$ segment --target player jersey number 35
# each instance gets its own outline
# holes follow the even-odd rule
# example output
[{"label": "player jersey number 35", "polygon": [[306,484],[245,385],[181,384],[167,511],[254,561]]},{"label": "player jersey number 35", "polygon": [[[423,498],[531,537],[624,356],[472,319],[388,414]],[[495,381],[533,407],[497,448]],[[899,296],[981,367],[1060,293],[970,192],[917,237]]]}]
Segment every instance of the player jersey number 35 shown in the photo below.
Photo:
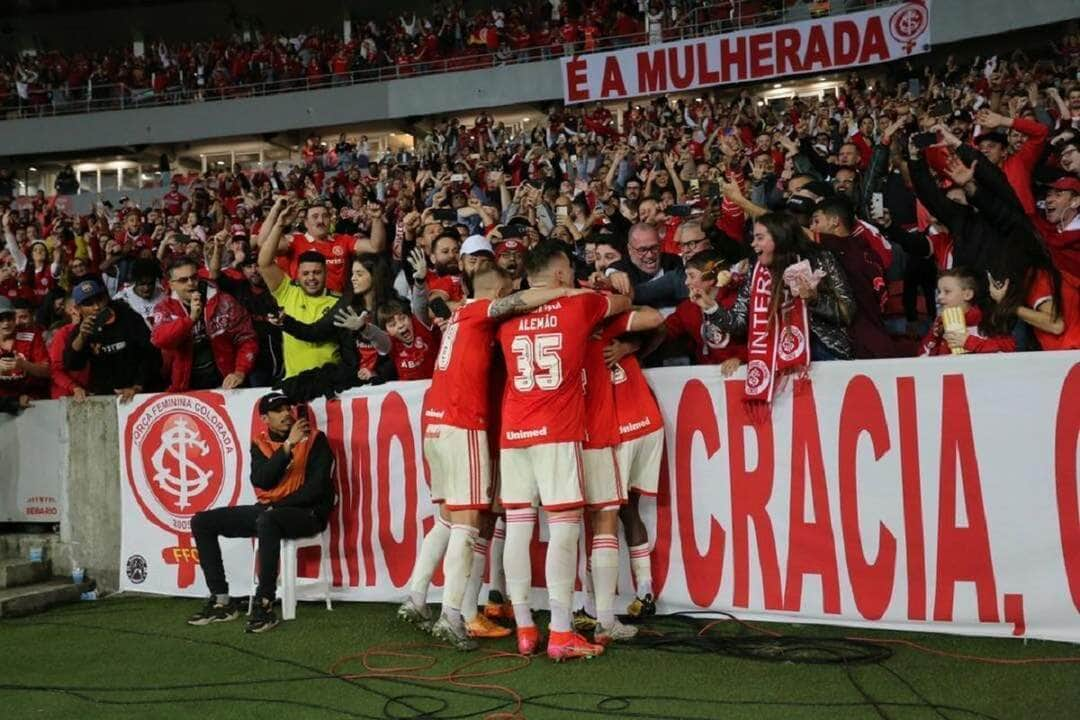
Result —
[{"label": "player jersey number 35", "polygon": [[608,309],[608,300],[600,294],[583,294],[554,301],[526,314],[507,320],[499,329],[499,340],[506,361],[509,378],[503,404],[501,446],[506,447],[523,447],[548,443],[581,441],[585,438],[583,373],[587,341],[597,323],[605,317]]}]

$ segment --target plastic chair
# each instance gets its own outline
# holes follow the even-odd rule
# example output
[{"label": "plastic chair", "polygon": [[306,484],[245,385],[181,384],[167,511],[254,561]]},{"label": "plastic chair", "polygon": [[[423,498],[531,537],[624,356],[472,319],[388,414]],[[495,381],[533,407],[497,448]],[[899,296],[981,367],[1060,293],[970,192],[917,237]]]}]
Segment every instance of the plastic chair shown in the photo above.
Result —
[{"label": "plastic chair", "polygon": [[[297,572],[298,567],[297,558],[299,549],[316,546],[321,548],[319,574],[314,580],[305,579],[305,586],[319,588],[327,610],[332,610],[332,603],[330,593],[331,573],[329,555],[329,525],[323,532],[306,538],[282,539],[278,583],[281,587],[282,619],[287,620],[295,620],[296,612],[298,579]],[[258,583],[256,554],[256,563],[253,563],[253,586]],[[248,614],[252,611],[255,594],[254,590],[249,597]]]}]

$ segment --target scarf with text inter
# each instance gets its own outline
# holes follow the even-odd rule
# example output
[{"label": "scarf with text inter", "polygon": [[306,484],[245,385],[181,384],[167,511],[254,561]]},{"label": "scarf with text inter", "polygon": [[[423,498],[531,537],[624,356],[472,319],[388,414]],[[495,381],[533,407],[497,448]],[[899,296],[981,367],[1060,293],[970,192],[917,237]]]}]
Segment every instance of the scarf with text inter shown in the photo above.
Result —
[{"label": "scarf with text inter", "polygon": [[794,371],[804,375],[810,363],[810,338],[808,312],[804,300],[793,296],[784,288],[784,300],[775,318],[770,317],[773,275],[760,261],[752,271],[748,314],[747,341],[748,362],[744,391],[744,400],[750,403],[771,403],[776,385],[789,373]]}]

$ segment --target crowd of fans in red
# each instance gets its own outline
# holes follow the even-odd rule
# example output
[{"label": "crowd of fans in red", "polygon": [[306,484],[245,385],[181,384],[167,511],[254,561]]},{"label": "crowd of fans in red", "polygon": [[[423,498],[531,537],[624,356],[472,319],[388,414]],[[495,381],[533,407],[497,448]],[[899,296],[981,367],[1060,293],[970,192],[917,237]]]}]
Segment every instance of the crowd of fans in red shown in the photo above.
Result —
[{"label": "crowd of fans in red", "polygon": [[[238,36],[186,43],[148,42],[143,57],[136,57],[131,47],[102,52],[68,53],[45,49],[0,59],[0,106],[32,108],[86,101],[124,98],[133,103],[148,99],[230,97],[275,85],[284,91],[295,87],[343,82],[358,72],[357,80],[389,77],[387,70],[400,74],[452,71],[518,59],[525,60],[682,37],[684,33],[705,34],[777,19],[785,5],[803,5],[817,13],[831,4],[804,0],[599,0],[588,4],[566,0],[533,0],[523,3],[497,3],[482,11],[466,11],[461,0],[436,2],[427,16],[407,12],[379,22],[366,19],[354,20],[351,40],[343,41],[340,28],[315,28],[293,35],[256,32],[250,41]],[[874,3],[860,0],[844,4],[854,10]]]},{"label": "crowd of fans in red", "polygon": [[[717,363],[729,374],[747,361],[747,324],[755,321],[748,281],[762,267],[791,283],[766,307],[784,321],[790,302],[805,309],[813,361],[1080,347],[1080,36],[1072,31],[1039,58],[1016,54],[960,60],[930,56],[929,66],[891,65],[884,80],[853,73],[835,93],[769,104],[743,93],[710,92],[697,99],[656,98],[629,103],[619,121],[606,107],[549,107],[546,122],[517,133],[482,111],[471,125],[443,119],[409,151],[375,158],[363,138],[324,144],[311,137],[296,168],[208,173],[181,188],[175,183],[153,207],[100,205],[92,215],[72,217],[44,193],[2,216],[6,247],[0,254],[0,393],[11,410],[27,398],[280,383],[319,368],[299,361],[301,350],[322,352],[350,376],[309,375],[295,394],[322,394],[369,382],[429,376],[438,341],[441,304],[451,311],[467,295],[469,273],[483,261],[501,265],[521,288],[528,249],[542,240],[561,240],[573,257],[579,282],[662,309],[668,319],[658,337],[614,341],[610,357],[638,351],[654,362]],[[322,329],[291,318],[257,254],[270,243],[269,262],[294,277],[291,300],[317,300],[329,309]],[[154,326],[164,311],[189,319],[164,342]]]}]

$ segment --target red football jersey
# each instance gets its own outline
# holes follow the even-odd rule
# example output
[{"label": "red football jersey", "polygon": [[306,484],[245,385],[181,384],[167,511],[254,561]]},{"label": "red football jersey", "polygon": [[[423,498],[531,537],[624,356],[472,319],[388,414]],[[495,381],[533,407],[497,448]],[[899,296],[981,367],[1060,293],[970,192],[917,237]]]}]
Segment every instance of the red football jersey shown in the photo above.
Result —
[{"label": "red football jersey", "polygon": [[[647,435],[663,427],[662,416],[658,405],[646,380],[636,355],[631,354],[623,358],[611,371],[620,441],[624,442]],[[602,342],[606,343],[620,334],[617,327],[609,326],[602,335]]]},{"label": "red football jersey", "polygon": [[592,449],[614,447],[620,442],[612,373],[605,363],[603,357],[603,349],[611,339],[628,331],[632,314],[628,312],[611,319],[606,325],[602,336],[589,336],[585,365],[586,437],[583,447]]},{"label": "red football jersey", "polygon": [[440,291],[446,294],[450,302],[458,302],[464,299],[464,292],[462,286],[462,279],[461,275],[445,275],[441,276],[431,273],[426,276],[426,281],[428,292]]},{"label": "red football jersey", "polygon": [[[41,331],[35,330],[19,330],[15,332],[13,344],[10,349],[0,348],[0,357],[20,357],[32,363],[43,363],[48,364],[48,352]],[[15,371],[10,374],[0,374],[0,396],[17,396],[23,394],[37,395],[48,388],[48,381],[28,376],[21,371]]]},{"label": "red football jersey", "polygon": [[434,370],[435,358],[439,345],[437,328],[427,327],[414,316],[410,316],[414,336],[411,344],[407,345],[396,338],[391,337],[391,354],[395,363],[399,380],[415,380],[431,378]]},{"label": "red football jersey", "polygon": [[[703,322],[703,312],[697,304],[688,299],[682,301],[676,308],[674,312],[665,319],[667,337],[672,340],[688,337],[692,346],[695,364],[720,364],[732,357],[746,361],[746,345],[744,340],[735,340],[727,333],[720,331],[711,324]],[[737,299],[737,290],[729,285],[721,290],[716,300],[721,308],[730,309]]]},{"label": "red football jersey", "polygon": [[491,299],[471,299],[453,311],[445,330],[436,357],[431,387],[425,396],[423,415],[425,422],[444,424],[471,430],[483,430],[488,427],[493,353],[498,321],[489,316]]},{"label": "red football jersey", "polygon": [[579,442],[585,439],[585,401],[583,372],[589,339],[597,323],[605,317],[609,306],[608,298],[599,294],[583,294],[560,299],[542,306],[531,312],[511,319],[501,325],[498,335],[507,369],[508,379],[502,407],[502,447],[524,447],[557,442]]},{"label": "red football jersey", "polygon": [[342,293],[351,269],[348,265],[356,243],[356,238],[350,235],[340,234],[333,235],[321,240],[316,240],[305,234],[299,233],[293,235],[287,255],[289,276],[295,279],[297,275],[299,257],[302,253],[313,250],[326,257],[326,288],[333,292]]}]

